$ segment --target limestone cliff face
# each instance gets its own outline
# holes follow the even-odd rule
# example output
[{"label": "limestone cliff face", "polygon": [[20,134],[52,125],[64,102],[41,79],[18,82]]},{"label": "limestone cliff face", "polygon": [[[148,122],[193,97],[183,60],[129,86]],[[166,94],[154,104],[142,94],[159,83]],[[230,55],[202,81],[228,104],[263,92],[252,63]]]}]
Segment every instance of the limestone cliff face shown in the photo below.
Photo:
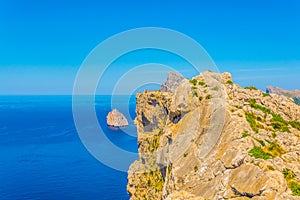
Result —
[{"label": "limestone cliff face", "polygon": [[269,95],[258,90],[245,89],[233,84],[229,73],[217,74],[210,72],[203,72],[192,80],[183,79],[174,92],[148,91],[137,94],[136,121],[138,131],[139,159],[132,164],[128,172],[128,182],[127,189],[132,199],[239,199],[299,199],[300,191],[300,106],[295,105],[293,101],[285,97],[274,94]]}]

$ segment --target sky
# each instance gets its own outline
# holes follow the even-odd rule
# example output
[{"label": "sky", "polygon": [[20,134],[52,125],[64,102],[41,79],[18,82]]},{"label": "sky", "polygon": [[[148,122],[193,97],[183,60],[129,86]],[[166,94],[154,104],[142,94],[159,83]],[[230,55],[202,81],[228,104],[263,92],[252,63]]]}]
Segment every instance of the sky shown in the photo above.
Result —
[{"label": "sky", "polygon": [[[187,35],[197,41],[206,50],[221,72],[228,71],[232,73],[234,81],[242,86],[253,85],[263,90],[268,85],[278,86],[287,89],[300,89],[300,0],[263,0],[246,0],[174,1],[167,0],[163,1],[156,0],[148,1],[134,0],[130,1],[118,0],[85,1],[27,0],[0,0],[0,94],[72,94],[73,87],[76,75],[85,59],[96,46],[111,36],[130,29],[145,27],[161,27],[175,30]],[[150,56],[145,53],[130,56],[115,62],[115,66],[104,80],[104,86],[100,93],[109,94],[112,87],[105,87],[116,83],[117,79],[112,77],[129,70],[137,63],[163,62],[173,66],[181,65],[179,71],[184,69],[183,64],[176,58],[163,53],[159,54],[150,51]]]}]

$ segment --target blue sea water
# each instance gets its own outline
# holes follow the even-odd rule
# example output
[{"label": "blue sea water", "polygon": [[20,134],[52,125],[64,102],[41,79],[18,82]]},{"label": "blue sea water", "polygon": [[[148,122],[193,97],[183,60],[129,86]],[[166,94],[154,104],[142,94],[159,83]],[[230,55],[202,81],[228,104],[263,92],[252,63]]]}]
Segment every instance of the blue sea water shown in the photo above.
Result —
[{"label": "blue sea water", "polygon": [[[50,199],[115,199],[120,200],[129,198],[126,190],[127,178],[127,174],[110,168],[104,165],[93,157],[84,147],[80,140],[75,127],[72,114],[72,96],[0,96],[0,199]],[[96,109],[99,122],[105,133],[112,142],[121,147],[133,152],[137,152],[137,144],[136,137],[124,134],[122,130],[113,130],[106,126],[105,119],[106,115],[111,109],[110,100],[110,96],[96,96]],[[135,100],[133,97],[128,105],[122,101],[123,96],[119,96],[118,107],[121,111],[129,108],[131,116],[126,116],[133,120],[135,113]],[[136,132],[135,126],[131,125],[126,129],[132,132]]]}]

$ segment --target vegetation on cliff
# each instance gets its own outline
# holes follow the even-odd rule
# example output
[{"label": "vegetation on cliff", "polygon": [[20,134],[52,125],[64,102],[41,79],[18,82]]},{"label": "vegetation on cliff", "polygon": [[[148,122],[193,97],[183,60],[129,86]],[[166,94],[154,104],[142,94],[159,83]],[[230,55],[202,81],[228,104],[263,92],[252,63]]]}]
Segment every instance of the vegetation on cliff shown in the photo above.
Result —
[{"label": "vegetation on cliff", "polygon": [[274,94],[267,94],[253,87],[242,88],[233,82],[229,73],[218,74],[210,72],[205,72],[190,80],[182,78],[173,91],[149,91],[137,95],[137,120],[139,151],[140,158],[132,164],[128,173],[128,191],[132,199],[178,199],[182,198],[197,199],[229,199],[233,198],[278,199],[297,199],[300,194],[300,107],[294,104],[294,101],[282,96]]}]

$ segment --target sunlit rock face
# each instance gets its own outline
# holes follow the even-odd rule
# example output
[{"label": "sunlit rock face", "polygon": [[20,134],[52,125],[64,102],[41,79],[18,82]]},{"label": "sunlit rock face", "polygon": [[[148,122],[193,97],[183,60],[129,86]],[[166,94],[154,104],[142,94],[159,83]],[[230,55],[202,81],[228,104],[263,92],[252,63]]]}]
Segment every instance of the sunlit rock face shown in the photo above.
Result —
[{"label": "sunlit rock face", "polygon": [[299,199],[300,192],[300,140],[300,107],[295,104],[293,100],[281,95],[273,94],[268,95],[262,91],[251,88],[247,90],[232,82],[230,73],[217,74],[210,72],[204,72],[190,80],[184,78],[173,90],[147,91],[137,94],[136,119],[138,134],[139,159],[132,164],[128,172],[128,182],[127,189],[132,199],[222,199]]},{"label": "sunlit rock face", "polygon": [[107,125],[110,126],[117,127],[121,127],[128,126],[128,122],[126,118],[121,112],[116,109],[113,109],[112,111],[108,113],[107,118]]}]

